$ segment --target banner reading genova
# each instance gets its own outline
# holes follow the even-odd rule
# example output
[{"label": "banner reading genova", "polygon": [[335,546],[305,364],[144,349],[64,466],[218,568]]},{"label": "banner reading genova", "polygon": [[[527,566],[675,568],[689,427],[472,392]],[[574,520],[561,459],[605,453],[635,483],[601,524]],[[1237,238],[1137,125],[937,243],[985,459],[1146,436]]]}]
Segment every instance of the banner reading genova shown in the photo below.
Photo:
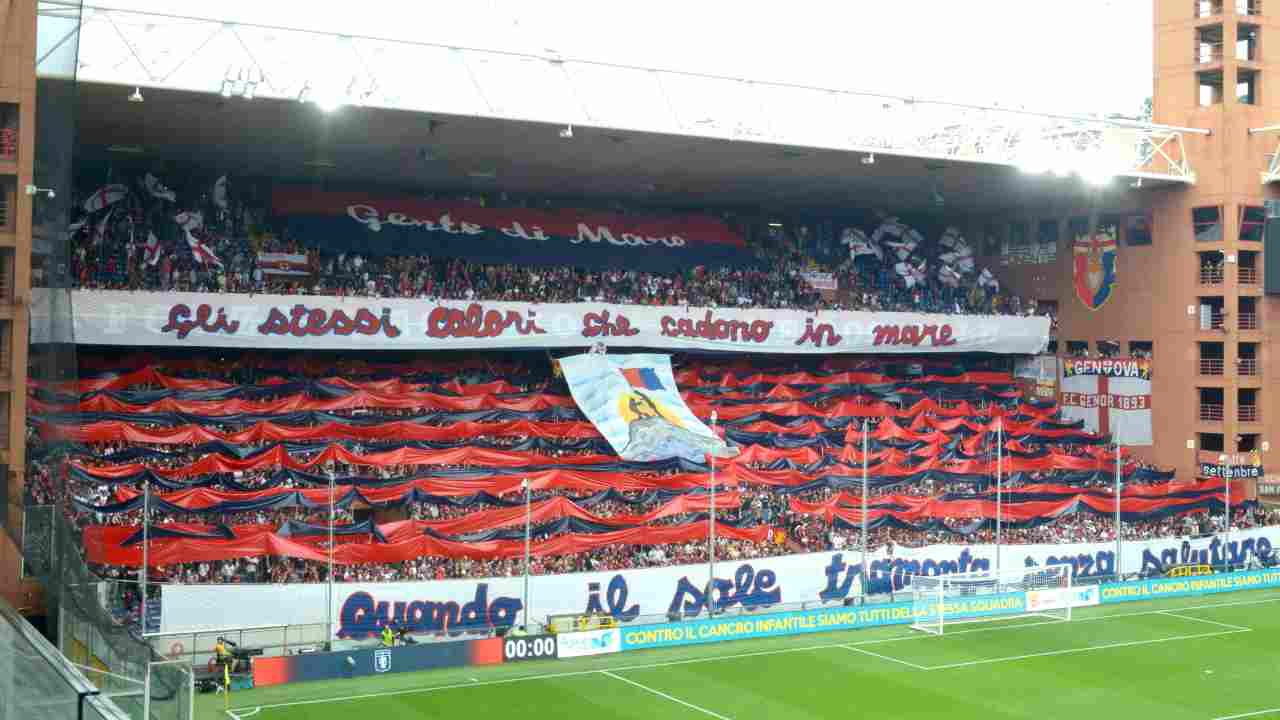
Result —
[{"label": "banner reading genova", "polygon": [[[293,349],[424,350],[582,347],[604,342],[611,348],[635,347],[773,353],[969,353],[1036,354],[1048,345],[1049,319],[1041,317],[934,315],[904,313],[768,310],[618,305],[603,303],[569,303],[475,302],[444,300],[79,290],[70,292],[76,343],[124,346],[199,347]],[[35,289],[32,298],[33,319],[50,315],[50,291]],[[37,333],[32,343],[49,342]]]},{"label": "banner reading genova", "polygon": [[[392,583],[340,583],[335,586],[333,612],[335,637],[345,639],[374,637],[386,621],[405,622],[415,632],[480,629],[520,622],[524,608],[521,577]],[[706,612],[707,565],[687,565],[645,569],[530,577],[530,619],[542,621],[550,614],[608,613],[624,624],[676,613],[696,617]],[[802,602],[839,604],[862,593],[861,558],[857,552],[824,552],[741,561],[722,559],[717,565],[715,596],[720,609],[746,608],[761,609]],[[325,584],[284,584],[235,586],[173,585],[164,587],[161,632],[227,629],[251,625],[324,624],[327,619]],[[1123,570],[1127,573],[1160,572],[1184,564],[1243,563],[1253,556],[1264,561],[1275,557],[1280,543],[1280,526],[1236,531],[1228,547],[1221,538],[1169,538],[1124,544]],[[879,594],[904,587],[910,575],[984,571],[995,566],[995,545],[935,545],[914,549],[896,547],[891,557],[883,547],[868,557],[868,592]],[[1004,568],[1070,563],[1079,579],[1111,576],[1117,568],[1113,542],[1052,545],[1005,545],[1000,550]]]}]

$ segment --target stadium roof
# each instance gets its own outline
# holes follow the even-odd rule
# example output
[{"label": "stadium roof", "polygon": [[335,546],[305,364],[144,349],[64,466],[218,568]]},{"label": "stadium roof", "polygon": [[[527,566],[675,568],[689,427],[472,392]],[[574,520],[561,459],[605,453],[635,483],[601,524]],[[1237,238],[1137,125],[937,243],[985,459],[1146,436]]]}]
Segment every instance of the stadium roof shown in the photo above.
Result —
[{"label": "stadium roof", "polygon": [[[876,204],[887,208],[931,206],[936,196],[975,211],[1055,201],[1086,191],[1078,180],[1028,177],[1015,168],[1144,179],[1149,186],[1194,183],[1195,176],[1182,151],[1184,136],[1208,131],[1151,125],[1124,119],[1055,115],[578,60],[340,35],[92,7],[80,11],[55,0],[43,0],[38,70],[46,77],[75,73],[82,83],[112,85],[114,89],[87,86],[81,116],[83,141],[214,159],[227,169],[294,177],[332,172],[350,179],[419,186],[598,195],[645,195],[656,202],[749,203],[780,205]],[[143,88],[147,103],[123,106],[119,86]],[[359,106],[323,114],[316,106]],[[78,63],[67,59],[78,40]]]}]

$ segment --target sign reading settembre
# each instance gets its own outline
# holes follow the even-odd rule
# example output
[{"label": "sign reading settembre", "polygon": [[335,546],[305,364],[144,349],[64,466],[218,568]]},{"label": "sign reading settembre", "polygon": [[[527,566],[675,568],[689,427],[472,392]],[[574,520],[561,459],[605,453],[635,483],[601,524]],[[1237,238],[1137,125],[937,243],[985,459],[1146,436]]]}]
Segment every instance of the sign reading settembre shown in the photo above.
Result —
[{"label": "sign reading settembre", "polygon": [[[1260,479],[1266,476],[1260,453],[1256,452],[1227,454],[1223,455],[1201,450],[1198,454],[1199,472],[1200,477],[1211,478],[1244,479]],[[1259,494],[1262,494],[1261,482],[1259,484]]]}]

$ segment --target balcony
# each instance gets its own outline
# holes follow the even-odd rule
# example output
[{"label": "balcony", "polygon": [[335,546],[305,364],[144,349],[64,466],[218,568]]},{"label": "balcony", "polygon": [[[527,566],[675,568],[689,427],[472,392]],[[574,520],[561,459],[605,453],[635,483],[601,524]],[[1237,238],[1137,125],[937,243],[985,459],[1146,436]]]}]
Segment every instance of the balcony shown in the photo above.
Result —
[{"label": "balcony", "polygon": [[0,161],[11,163],[16,161],[18,142],[18,136],[17,129],[12,127],[0,128]]},{"label": "balcony", "polygon": [[1238,317],[1238,329],[1244,331],[1253,331],[1258,329],[1258,317],[1256,312],[1241,312]]},{"label": "balcony", "polygon": [[[1262,0],[1235,0],[1235,12],[1240,15],[1245,15],[1254,16],[1262,14]],[[1219,11],[1221,10],[1221,2],[1217,4]]]},{"label": "balcony", "polygon": [[1195,18],[1204,18],[1223,14],[1223,4],[1222,0],[1193,0],[1195,13]]},{"label": "balcony", "polygon": [[1241,358],[1237,360],[1237,374],[1240,376],[1255,376],[1259,375],[1259,367],[1257,358]]},{"label": "balcony", "polygon": [[1199,270],[1199,284],[1213,286],[1222,284],[1224,280],[1224,273],[1222,267],[1220,266],[1202,266]]},{"label": "balcony", "polygon": [[1223,330],[1225,325],[1225,313],[1219,311],[1205,314],[1199,318],[1198,327],[1200,331],[1217,330]]},{"label": "balcony", "polygon": [[1199,406],[1199,420],[1202,422],[1221,422],[1224,417],[1224,404],[1219,404],[1201,403]]},{"label": "balcony", "polygon": [[1207,64],[1221,62],[1223,58],[1223,43],[1219,42],[1208,43],[1204,42],[1196,42],[1194,50],[1194,62],[1197,64]]},{"label": "balcony", "polygon": [[1257,268],[1241,266],[1238,270],[1238,282],[1242,285],[1257,285],[1261,282]]},{"label": "balcony", "polygon": [[1201,358],[1199,361],[1199,375],[1220,376],[1224,375],[1224,361],[1220,358]]},{"label": "balcony", "polygon": [[1248,422],[1252,423],[1259,422],[1260,413],[1258,405],[1240,405],[1238,408],[1238,422]]}]

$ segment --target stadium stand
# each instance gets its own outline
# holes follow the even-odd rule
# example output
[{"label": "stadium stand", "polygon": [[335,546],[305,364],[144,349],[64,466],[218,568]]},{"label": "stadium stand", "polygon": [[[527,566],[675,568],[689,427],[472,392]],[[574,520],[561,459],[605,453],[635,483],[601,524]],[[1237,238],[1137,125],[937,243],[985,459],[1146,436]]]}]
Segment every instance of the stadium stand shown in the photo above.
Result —
[{"label": "stadium stand", "polygon": [[[152,580],[183,583],[314,582],[326,581],[328,485],[336,485],[335,580],[370,581],[516,575],[522,570],[525,501],[520,481],[531,480],[533,574],[628,568],[706,561],[708,466],[680,459],[646,464],[622,462],[578,411],[548,357],[540,355],[471,355],[465,360],[419,360],[397,363],[273,354],[194,358],[158,354],[82,357],[81,381],[43,384],[31,390],[29,503],[48,504],[62,472],[87,561],[106,578],[130,578],[141,563],[142,487],[150,486]],[[1022,401],[1010,373],[997,360],[712,360],[682,357],[676,373],[688,405],[702,419],[716,409],[724,437],[743,451],[717,468],[717,556],[738,559],[847,547],[859,542],[862,423],[867,425],[872,546],[987,541],[994,535],[997,424],[1004,441],[1000,470],[1004,543],[1113,541],[1113,452],[1100,437],[1057,419],[1056,407]],[[1222,505],[1223,481],[1176,482],[1172,473],[1125,458],[1124,531],[1127,540],[1212,531]],[[1237,528],[1264,524],[1268,514],[1254,502],[1233,508]],[[121,621],[137,613],[136,589],[119,586]]]},{"label": "stadium stand", "polygon": [[[554,259],[532,264],[488,264],[463,258],[388,253],[367,247],[340,247],[308,241],[311,236],[293,229],[287,218],[274,216],[268,199],[230,190],[226,176],[176,192],[148,173],[131,182],[85,189],[77,203],[78,219],[74,222],[70,274],[77,287],[89,289],[192,291],[547,302],[595,301],[648,305],[809,309],[894,310],[964,314],[1036,314],[1035,302],[1000,292],[999,280],[989,269],[977,267],[969,242],[954,228],[937,228],[935,237],[881,212],[853,220],[825,218],[793,229],[732,218],[696,217],[731,234],[750,235],[752,242],[728,263],[700,265],[677,272],[655,272],[636,269],[572,267]],[[489,208],[496,202],[515,208],[547,210],[551,203],[539,200],[517,201],[505,196],[495,199],[467,196],[450,199],[457,207]],[[831,274],[840,292],[822,293],[803,275],[814,272]]]}]

